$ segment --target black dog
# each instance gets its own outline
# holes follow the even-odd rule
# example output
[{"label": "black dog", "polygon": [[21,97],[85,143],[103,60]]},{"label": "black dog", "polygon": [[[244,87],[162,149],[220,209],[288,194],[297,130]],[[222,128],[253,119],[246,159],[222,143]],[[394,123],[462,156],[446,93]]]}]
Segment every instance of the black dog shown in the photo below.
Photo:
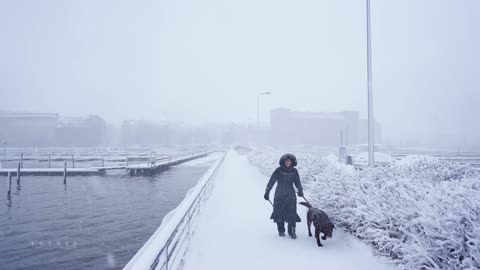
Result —
[{"label": "black dog", "polygon": [[317,244],[320,248],[323,246],[320,241],[320,233],[323,233],[322,241],[332,237],[333,230],[335,227],[325,212],[317,208],[312,207],[309,203],[304,202],[300,202],[300,204],[309,208],[307,215],[307,225],[310,238],[312,236],[311,229],[311,224],[313,221],[315,228],[315,237],[317,240]]}]

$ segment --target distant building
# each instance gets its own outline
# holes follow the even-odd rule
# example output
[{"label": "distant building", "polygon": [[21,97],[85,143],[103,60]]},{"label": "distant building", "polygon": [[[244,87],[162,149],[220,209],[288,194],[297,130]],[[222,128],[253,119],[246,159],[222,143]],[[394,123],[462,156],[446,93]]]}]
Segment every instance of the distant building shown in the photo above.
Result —
[{"label": "distant building", "polygon": [[172,130],[169,123],[149,121],[141,121],[130,120],[126,121],[123,121],[121,128],[121,140],[122,144],[127,145],[136,145],[149,146],[156,145],[167,146],[171,145],[171,134]]},{"label": "distant building", "polygon": [[[363,133],[363,120],[359,120],[359,112],[355,111],[347,111],[330,113],[324,112],[303,112],[293,111],[289,109],[279,108],[271,111],[270,118],[270,135],[272,143],[278,145],[283,145],[290,144],[310,146],[338,146],[343,142],[344,145],[355,145],[365,143]],[[380,133],[377,134],[376,142],[380,141]],[[378,124],[375,125],[380,128]]]},{"label": "distant building", "polygon": [[54,144],[56,133],[56,129],[59,123],[58,114],[44,113],[28,113],[6,112],[0,112],[0,141],[8,141],[8,144],[14,146],[46,146]]},{"label": "distant building", "polygon": [[89,116],[86,118],[61,118],[57,113],[29,113],[7,112],[0,112],[0,141],[8,141],[9,146],[16,146],[98,146],[104,143],[106,125],[104,120],[98,116]]},{"label": "distant building", "polygon": [[84,147],[99,146],[105,143],[107,124],[100,116],[95,115],[91,115],[85,118],[81,117],[69,117],[61,119],[60,123],[56,130],[56,139],[55,146],[71,146]]}]

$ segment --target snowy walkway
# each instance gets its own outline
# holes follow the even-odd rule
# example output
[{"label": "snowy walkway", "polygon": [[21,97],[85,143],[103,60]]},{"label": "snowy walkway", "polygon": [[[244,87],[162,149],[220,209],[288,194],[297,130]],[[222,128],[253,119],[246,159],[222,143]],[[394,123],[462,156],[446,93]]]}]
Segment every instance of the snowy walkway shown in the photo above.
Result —
[{"label": "snowy walkway", "polygon": [[281,238],[277,235],[276,226],[269,218],[272,208],[270,204],[263,199],[264,188],[268,179],[255,168],[249,164],[245,157],[230,151],[216,178],[216,185],[209,199],[203,207],[198,218],[197,228],[184,260],[184,270],[190,270],[243,269],[241,270],[263,269],[353,269],[357,270],[366,269],[395,269],[392,265],[382,263],[382,259],[372,255],[369,248],[353,237],[340,230],[335,230],[333,238],[322,242],[324,247],[318,248],[313,238],[308,237],[305,219],[306,209],[299,205],[299,214],[302,218],[302,223],[297,224],[298,239],[294,240],[287,237]]}]

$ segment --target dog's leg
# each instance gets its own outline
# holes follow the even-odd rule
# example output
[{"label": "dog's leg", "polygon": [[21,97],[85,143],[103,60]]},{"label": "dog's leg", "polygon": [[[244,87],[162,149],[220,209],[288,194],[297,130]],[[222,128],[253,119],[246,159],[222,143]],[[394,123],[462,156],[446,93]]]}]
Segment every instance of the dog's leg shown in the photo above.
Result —
[{"label": "dog's leg", "polygon": [[322,242],[321,244],[320,238],[318,235],[316,238],[318,247],[323,247]]},{"label": "dog's leg", "polygon": [[310,238],[311,237],[312,237],[311,229],[311,225],[312,221],[309,219],[307,219],[308,234]]},{"label": "dog's leg", "polygon": [[319,231],[324,234],[323,235],[321,238],[322,240],[326,240],[328,238],[326,237],[327,235],[323,229],[323,228]]},{"label": "dog's leg", "polygon": [[320,247],[324,246],[321,244],[320,237],[320,230],[317,228],[315,228],[315,237],[317,241],[317,245]]}]

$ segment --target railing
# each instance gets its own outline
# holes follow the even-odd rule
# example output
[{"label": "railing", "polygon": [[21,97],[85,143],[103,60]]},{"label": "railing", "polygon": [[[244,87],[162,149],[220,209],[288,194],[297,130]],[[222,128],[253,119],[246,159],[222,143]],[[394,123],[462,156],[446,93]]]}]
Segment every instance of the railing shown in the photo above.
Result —
[{"label": "railing", "polygon": [[[31,168],[63,168],[64,162],[67,162],[67,166],[70,168],[76,168],[74,167],[85,168],[122,169],[128,167],[154,167],[159,164],[168,163],[180,159],[204,155],[211,153],[213,151],[206,151],[204,152],[172,155],[151,153],[149,156],[138,156],[114,157],[106,158],[106,156],[100,156],[90,155],[87,157],[82,157],[78,155],[70,154],[54,155],[49,154],[45,157],[34,156],[25,154],[22,152],[17,156],[13,157],[11,154],[7,159],[2,155],[0,158],[0,169],[16,168],[18,162],[20,162],[22,168],[24,168],[24,162],[28,162],[26,167]],[[6,166],[5,162],[9,163],[10,166]]]},{"label": "railing", "polygon": [[202,177],[198,182],[196,186],[189,190],[185,198],[176,209],[172,210],[169,214],[166,215],[160,226],[123,269],[128,270],[174,270],[178,269],[187,250],[188,244],[193,233],[195,225],[194,221],[200,210],[200,206],[210,194],[213,187],[215,178],[225,158],[227,151],[222,156]]}]

